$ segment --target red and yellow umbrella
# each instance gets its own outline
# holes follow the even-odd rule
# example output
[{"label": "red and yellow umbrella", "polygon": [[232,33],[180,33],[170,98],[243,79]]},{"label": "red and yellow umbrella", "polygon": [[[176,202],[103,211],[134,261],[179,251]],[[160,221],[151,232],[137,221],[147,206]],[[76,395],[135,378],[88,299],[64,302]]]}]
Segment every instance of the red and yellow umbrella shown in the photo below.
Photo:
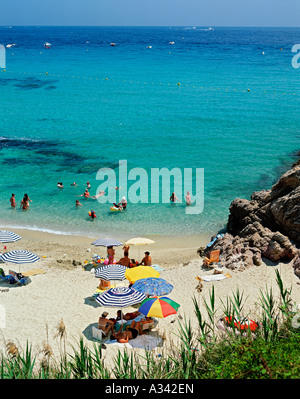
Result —
[{"label": "red and yellow umbrella", "polygon": [[153,297],[149,298],[146,298],[141,304],[139,311],[141,313],[148,317],[152,317],[163,318],[173,314],[176,314],[178,309],[180,306],[179,304],[167,297]]}]

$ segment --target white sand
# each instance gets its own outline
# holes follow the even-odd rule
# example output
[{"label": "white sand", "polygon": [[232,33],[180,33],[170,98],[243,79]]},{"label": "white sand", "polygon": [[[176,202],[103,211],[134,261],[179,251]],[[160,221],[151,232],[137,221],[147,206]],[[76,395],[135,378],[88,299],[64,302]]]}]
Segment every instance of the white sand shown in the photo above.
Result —
[{"label": "white sand", "polygon": [[[91,258],[92,254],[105,255],[106,249],[102,247],[95,247],[90,245],[93,239],[86,237],[75,237],[21,230],[13,230],[23,236],[21,241],[11,244],[6,244],[8,250],[17,249],[27,249],[37,254],[42,259],[36,263],[21,266],[21,272],[36,268],[44,270],[45,274],[32,276],[29,284],[25,286],[16,286],[0,284],[0,289],[8,286],[9,292],[0,292],[0,315],[4,315],[5,327],[0,329],[0,351],[5,352],[5,345],[9,339],[25,350],[27,340],[31,344],[35,353],[41,350],[44,342],[49,342],[55,355],[59,355],[59,340],[54,337],[59,323],[62,319],[66,327],[68,344],[76,345],[82,335],[86,343],[92,347],[91,326],[95,324],[103,310],[107,310],[110,317],[115,317],[117,309],[100,307],[96,302],[90,299],[96,290],[98,281],[90,271],[84,271],[81,266],[74,266],[69,262],[74,259],[83,263]],[[239,288],[244,294],[245,302],[245,312],[255,319],[259,312],[258,302],[261,290],[265,291],[266,286],[273,289],[274,296],[278,298],[279,291],[276,282],[275,269],[279,269],[285,286],[292,289],[292,298],[295,303],[300,304],[300,289],[299,280],[294,274],[290,264],[266,265],[249,268],[244,271],[225,270],[224,273],[229,272],[232,277],[225,280],[213,282],[204,282],[201,294],[196,291],[197,281],[194,277],[212,273],[212,271],[204,271],[201,266],[202,262],[197,253],[198,248],[208,243],[210,237],[147,237],[155,240],[155,244],[140,249],[142,255],[146,249],[150,251],[154,263],[159,265],[164,269],[159,275],[175,287],[168,296],[180,304],[178,315],[159,320],[158,330],[150,333],[158,337],[167,336],[165,343],[178,332],[179,321],[189,318],[196,330],[197,324],[192,299],[195,295],[204,313],[204,298],[208,301],[210,289],[215,286],[217,312],[222,312],[222,302]],[[119,348],[117,345],[108,345],[105,354],[108,361]],[[11,269],[18,271],[19,267],[12,264],[1,264],[6,273]],[[130,257],[137,257],[138,249],[131,246]],[[116,252],[117,259],[122,256],[122,247],[117,247]],[[129,307],[124,312],[135,310],[139,307]],[[72,353],[69,345],[67,350]],[[87,253],[87,247],[92,250]]]}]

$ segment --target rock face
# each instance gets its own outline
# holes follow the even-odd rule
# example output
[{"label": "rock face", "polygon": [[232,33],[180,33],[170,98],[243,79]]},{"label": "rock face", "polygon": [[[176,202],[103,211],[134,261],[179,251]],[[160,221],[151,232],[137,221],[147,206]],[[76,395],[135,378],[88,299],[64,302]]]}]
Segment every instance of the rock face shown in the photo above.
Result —
[{"label": "rock face", "polygon": [[232,269],[238,268],[242,269],[251,265],[259,266],[262,262],[262,257],[269,259],[273,262],[293,260],[293,265],[296,275],[300,277],[300,163],[299,159],[290,170],[283,174],[271,189],[253,193],[250,200],[242,199],[236,199],[230,204],[227,232],[208,249],[202,250],[202,254],[208,255],[211,250],[220,250],[220,259],[225,266]]}]

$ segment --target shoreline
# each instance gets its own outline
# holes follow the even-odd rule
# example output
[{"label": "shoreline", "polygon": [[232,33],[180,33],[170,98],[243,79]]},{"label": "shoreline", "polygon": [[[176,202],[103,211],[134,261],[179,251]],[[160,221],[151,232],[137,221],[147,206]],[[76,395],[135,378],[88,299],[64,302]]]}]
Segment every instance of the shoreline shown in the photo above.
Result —
[{"label": "shoreline", "polygon": [[[91,259],[93,254],[106,255],[106,248],[93,246],[91,243],[102,236],[101,233],[86,236],[82,235],[71,235],[43,232],[37,230],[21,229],[16,229],[12,230],[21,236],[21,240],[14,243],[5,244],[1,244],[1,251],[6,245],[7,251],[15,249],[24,249],[32,251],[42,259],[46,252],[48,253],[47,257],[42,261],[47,264],[56,260],[57,256],[64,257],[66,250],[75,245],[76,249],[73,253],[73,259],[82,262]],[[186,263],[194,259],[199,258],[197,251],[199,247],[207,245],[210,241],[211,236],[201,234],[197,235],[146,235],[145,237],[155,241],[153,245],[131,246],[130,253],[131,258],[137,259],[139,254],[141,258],[146,249],[151,253],[153,264],[157,264],[167,267],[171,264],[178,266],[182,263]],[[133,237],[128,235],[125,240],[121,235],[115,234],[111,236],[123,243]],[[122,246],[115,247],[117,261],[121,258],[123,253]],[[49,251],[51,247],[53,250],[53,257]]]}]

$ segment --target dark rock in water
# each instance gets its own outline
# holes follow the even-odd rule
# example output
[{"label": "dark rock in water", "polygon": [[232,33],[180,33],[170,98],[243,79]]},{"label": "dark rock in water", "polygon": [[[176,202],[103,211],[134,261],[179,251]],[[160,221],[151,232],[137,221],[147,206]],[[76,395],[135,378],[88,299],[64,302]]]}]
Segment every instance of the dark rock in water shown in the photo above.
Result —
[{"label": "dark rock in water", "polygon": [[264,190],[253,193],[250,200],[237,198],[232,202],[229,209],[230,213],[228,218],[227,231],[223,237],[217,239],[213,245],[208,248],[198,250],[199,256],[207,256],[211,250],[220,250],[220,261],[229,269],[243,269],[247,266],[253,265],[258,266],[262,264],[262,257],[266,258],[273,262],[293,260],[293,265],[296,275],[300,278],[300,159],[292,168],[282,175],[270,190]]}]

